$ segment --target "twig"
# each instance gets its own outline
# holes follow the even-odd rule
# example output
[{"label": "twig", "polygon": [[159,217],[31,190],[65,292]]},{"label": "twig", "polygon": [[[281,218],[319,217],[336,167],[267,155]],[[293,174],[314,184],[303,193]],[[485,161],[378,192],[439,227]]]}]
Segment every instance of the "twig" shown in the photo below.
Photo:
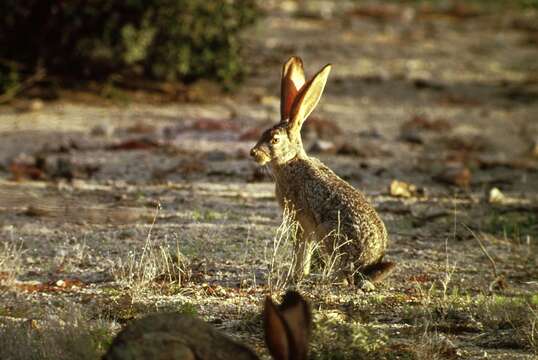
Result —
[{"label": "twig", "polygon": [[491,264],[494,276],[497,279],[498,275],[496,264],[494,260],[489,253],[484,245],[482,241],[476,233],[470,228],[465,224],[463,224],[467,230],[468,230],[478,243],[480,247],[480,248]]},{"label": "twig", "polygon": [[492,267],[494,277],[493,281],[489,284],[489,292],[493,292],[494,288],[496,287],[500,289],[503,289],[507,287],[507,283],[503,274],[499,274],[497,271],[497,267],[495,262],[487,250],[481,239],[466,225],[464,225],[477,241],[481,249],[484,254],[488,259]]},{"label": "twig", "polygon": [[46,75],[46,71],[43,67],[39,66],[33,74],[27,78],[22,82],[9,91],[0,96],[0,104],[6,103],[14,98],[18,94],[28,88],[34,85],[35,83],[44,79]]}]

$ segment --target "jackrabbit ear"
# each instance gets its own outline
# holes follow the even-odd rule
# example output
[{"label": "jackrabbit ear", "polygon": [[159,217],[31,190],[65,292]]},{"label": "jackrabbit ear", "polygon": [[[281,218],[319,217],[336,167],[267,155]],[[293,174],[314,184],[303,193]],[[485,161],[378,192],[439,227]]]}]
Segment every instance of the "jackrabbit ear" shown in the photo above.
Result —
[{"label": "jackrabbit ear", "polygon": [[288,291],[285,296],[279,308],[280,313],[284,319],[289,330],[289,335],[293,339],[288,342],[292,344],[291,354],[293,359],[307,359],[309,341],[312,323],[312,318],[310,308],[308,304],[299,293],[292,291]]},{"label": "jackrabbit ear", "polygon": [[327,64],[307,83],[301,88],[292,105],[291,109],[289,129],[291,134],[299,134],[303,123],[314,109],[321,97],[331,69],[331,64]]},{"label": "jackrabbit ear", "polygon": [[305,78],[302,60],[298,57],[293,56],[284,65],[282,70],[281,91],[281,122],[285,121],[289,119],[292,105],[298,93],[305,83]]},{"label": "jackrabbit ear", "polygon": [[272,301],[270,297],[267,297],[265,301],[264,314],[264,323],[265,341],[270,353],[274,359],[281,360],[286,360],[290,359],[290,349],[291,345],[289,342],[289,330],[283,318]]},{"label": "jackrabbit ear", "polygon": [[286,360],[290,359],[299,360],[306,360],[308,352],[308,345],[312,320],[309,305],[296,291],[288,291],[284,297],[281,305],[277,308],[269,297],[265,298],[264,323],[266,343],[270,352],[274,359],[281,360]]}]

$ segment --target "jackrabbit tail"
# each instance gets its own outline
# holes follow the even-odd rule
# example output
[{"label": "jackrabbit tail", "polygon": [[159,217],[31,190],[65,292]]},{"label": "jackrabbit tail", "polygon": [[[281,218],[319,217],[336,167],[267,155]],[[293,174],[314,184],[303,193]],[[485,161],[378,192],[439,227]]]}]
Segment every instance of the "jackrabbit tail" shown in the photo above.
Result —
[{"label": "jackrabbit tail", "polygon": [[314,241],[318,244],[324,256],[337,254],[339,273],[353,283],[356,275],[361,274],[373,282],[383,280],[392,270],[395,263],[382,261],[389,238],[385,226],[375,210],[362,193],[354,188],[317,159],[308,156],[303,147],[300,132],[303,124],[319,101],[326,83],[332,65],[326,65],[307,83],[305,79],[302,60],[297,57],[291,57],[283,66],[281,86],[281,121],[264,132],[258,142],[251,150],[251,154],[259,165],[269,165],[276,183],[276,197],[281,207],[290,213],[300,225],[296,250],[297,262],[296,277],[309,274],[311,248]]},{"label": "jackrabbit tail", "polygon": [[[201,320],[193,317],[174,313],[162,313],[148,316],[132,322],[116,336],[108,351],[104,356],[102,360],[141,360],[146,359],[165,360],[235,360],[260,359],[253,351],[246,346],[238,343]],[[311,326],[311,314],[309,304],[296,292],[288,290],[280,306],[275,306],[270,297],[266,298],[263,312],[265,339],[269,351],[274,359],[281,360],[306,360],[308,353],[308,344]]]}]

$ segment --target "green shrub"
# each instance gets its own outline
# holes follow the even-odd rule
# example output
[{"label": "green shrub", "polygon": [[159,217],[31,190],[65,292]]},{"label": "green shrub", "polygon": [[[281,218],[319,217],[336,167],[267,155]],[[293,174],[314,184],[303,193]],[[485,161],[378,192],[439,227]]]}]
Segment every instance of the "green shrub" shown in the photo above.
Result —
[{"label": "green shrub", "polygon": [[0,94],[4,94],[4,96],[11,96],[17,92],[20,87],[19,74],[15,66],[8,64],[4,64],[0,63]]},{"label": "green shrub", "polygon": [[[39,65],[45,68],[47,73],[75,79],[80,78],[103,79],[113,73],[147,76],[157,79],[189,81],[201,78],[214,79],[229,87],[242,75],[240,31],[254,22],[259,13],[254,0],[77,0],[65,1],[43,0],[2,0],[0,4],[0,58],[15,62],[29,73]],[[1,75],[2,87],[6,75]],[[9,73],[0,68],[3,74]]]}]

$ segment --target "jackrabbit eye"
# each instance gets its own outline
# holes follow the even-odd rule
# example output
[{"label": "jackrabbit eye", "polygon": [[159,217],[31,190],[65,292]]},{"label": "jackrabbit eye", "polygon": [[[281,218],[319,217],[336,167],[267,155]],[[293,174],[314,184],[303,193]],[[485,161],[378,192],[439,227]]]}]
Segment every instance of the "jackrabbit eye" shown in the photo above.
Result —
[{"label": "jackrabbit eye", "polygon": [[275,137],[271,139],[271,144],[273,144],[273,145],[278,143],[279,142],[279,138],[277,137]]}]

